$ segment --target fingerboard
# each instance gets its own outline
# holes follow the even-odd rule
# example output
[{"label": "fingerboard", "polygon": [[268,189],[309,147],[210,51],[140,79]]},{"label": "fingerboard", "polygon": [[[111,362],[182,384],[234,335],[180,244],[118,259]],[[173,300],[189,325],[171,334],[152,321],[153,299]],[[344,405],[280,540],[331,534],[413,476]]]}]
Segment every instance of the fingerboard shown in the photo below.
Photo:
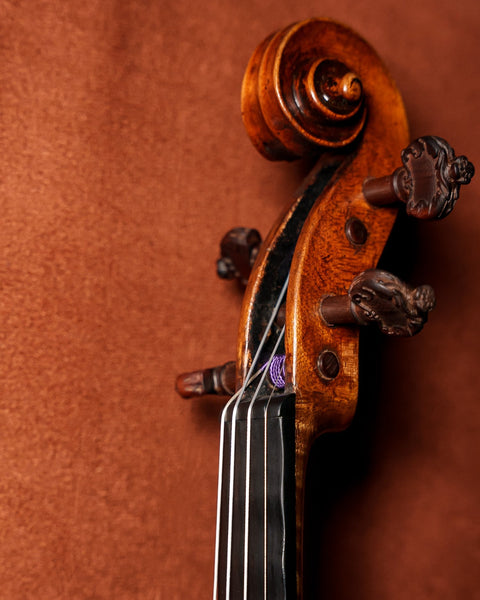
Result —
[{"label": "fingerboard", "polygon": [[233,410],[227,408],[224,425],[221,472],[219,491],[219,519],[217,535],[217,565],[216,600],[294,600],[296,596],[295,567],[295,499],[294,394],[280,394],[270,397],[258,398],[250,409],[250,401],[240,402],[233,421]]}]

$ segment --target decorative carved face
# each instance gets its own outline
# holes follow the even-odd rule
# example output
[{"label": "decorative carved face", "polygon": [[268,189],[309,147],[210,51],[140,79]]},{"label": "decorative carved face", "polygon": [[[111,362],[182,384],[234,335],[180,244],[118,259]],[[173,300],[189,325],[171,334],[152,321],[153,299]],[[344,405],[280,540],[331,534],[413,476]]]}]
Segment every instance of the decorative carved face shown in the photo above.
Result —
[{"label": "decorative carved face", "polygon": [[472,163],[469,162],[466,156],[462,155],[462,156],[457,157],[451,166],[450,173],[451,179],[459,184],[469,184],[473,176],[475,171]]},{"label": "decorative carved face", "polygon": [[372,322],[377,323],[383,333],[390,335],[412,336],[421,330],[427,319],[427,313],[432,310],[435,304],[435,295],[433,289],[426,284],[413,289],[388,272],[376,270],[371,270],[363,273],[355,278],[349,291],[355,313],[358,320],[365,323]]},{"label": "decorative carved face", "polygon": [[405,172],[402,172],[402,195],[407,196],[407,213],[418,218],[427,219],[439,219],[448,215],[454,207],[459,195],[459,185],[469,183],[474,173],[474,167],[465,156],[455,157],[454,151],[448,143],[440,137],[426,136],[417,140],[405,149],[402,154],[402,160]]}]

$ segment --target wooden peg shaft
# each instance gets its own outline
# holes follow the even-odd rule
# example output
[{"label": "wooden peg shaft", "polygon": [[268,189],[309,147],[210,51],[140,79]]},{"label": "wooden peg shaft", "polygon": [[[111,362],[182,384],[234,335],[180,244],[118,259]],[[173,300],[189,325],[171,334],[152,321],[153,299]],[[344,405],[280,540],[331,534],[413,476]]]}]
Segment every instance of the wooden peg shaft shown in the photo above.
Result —
[{"label": "wooden peg shaft", "polygon": [[347,295],[325,297],[321,302],[320,311],[322,317],[326,323],[332,326],[336,325],[355,324],[365,325],[371,323],[376,323],[384,334],[388,335],[411,336],[421,331],[428,318],[428,314],[433,308],[435,304],[435,296],[433,288],[427,285],[412,288],[390,273],[380,270],[369,270],[360,274],[353,280]]},{"label": "wooden peg shaft", "polygon": [[221,256],[217,262],[217,272],[218,276],[224,279],[232,279],[236,278],[244,285],[246,285],[260,246],[262,241],[259,232],[254,229],[242,227],[238,227],[229,231],[222,239],[220,246]]},{"label": "wooden peg shaft", "polygon": [[365,180],[363,187],[364,196],[371,205],[384,206],[400,201],[405,203],[407,214],[422,219],[442,219],[452,211],[459,195],[460,184],[469,184],[474,174],[474,167],[465,156],[456,156],[452,147],[444,139],[433,136],[426,136],[416,140],[402,151],[401,157],[403,166],[396,169],[391,175],[378,178],[370,178]]},{"label": "wooden peg shaft", "polygon": [[176,390],[178,394],[184,398],[189,398],[200,397],[206,395],[227,395],[231,396],[235,391],[235,381],[236,365],[234,361],[230,361],[221,366],[180,374],[176,380]]}]

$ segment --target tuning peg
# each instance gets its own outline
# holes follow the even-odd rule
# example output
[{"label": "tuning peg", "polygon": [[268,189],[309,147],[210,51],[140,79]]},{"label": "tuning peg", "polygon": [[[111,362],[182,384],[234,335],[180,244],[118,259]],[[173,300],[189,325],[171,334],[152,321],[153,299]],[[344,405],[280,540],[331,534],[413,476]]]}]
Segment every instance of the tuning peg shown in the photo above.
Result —
[{"label": "tuning peg", "polygon": [[221,257],[217,262],[217,272],[218,276],[224,279],[231,279],[236,278],[244,285],[246,285],[255,259],[262,241],[258,231],[250,228],[239,227],[231,230],[223,237],[220,245],[221,253]]},{"label": "tuning peg", "polygon": [[361,324],[376,323],[384,334],[388,335],[411,336],[421,331],[428,318],[428,314],[435,306],[435,296],[433,288],[427,284],[412,288],[393,275],[385,271],[372,269],[361,273],[353,281],[348,291],[348,295],[334,296],[327,296],[321,301],[320,312],[322,317],[328,325]]},{"label": "tuning peg", "polygon": [[178,375],[175,386],[178,394],[184,398],[189,398],[198,397],[206,395],[232,395],[235,391],[236,369],[236,365],[234,361],[230,361],[221,366],[185,373]]},{"label": "tuning peg", "polygon": [[441,219],[448,215],[452,210],[458,198],[460,185],[470,183],[474,173],[474,165],[464,156],[456,157],[453,149],[446,141],[439,137],[431,136],[426,136],[417,139],[401,152],[403,166],[396,169],[391,175],[383,177],[366,179],[363,186],[363,193],[368,202],[377,206],[382,206],[401,201],[405,203],[407,214],[422,219]]}]

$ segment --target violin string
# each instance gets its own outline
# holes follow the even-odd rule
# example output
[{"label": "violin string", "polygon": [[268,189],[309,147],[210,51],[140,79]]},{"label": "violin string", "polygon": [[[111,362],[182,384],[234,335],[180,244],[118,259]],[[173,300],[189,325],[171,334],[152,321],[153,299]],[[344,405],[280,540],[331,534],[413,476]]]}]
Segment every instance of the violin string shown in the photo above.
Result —
[{"label": "violin string", "polygon": [[224,432],[227,413],[233,402],[234,404],[232,419],[230,451],[230,463],[228,505],[227,553],[226,576],[226,600],[230,598],[231,559],[232,547],[233,505],[233,492],[235,457],[234,458],[236,426],[236,417],[238,410],[238,406],[250,382],[252,373],[258,361],[280,307],[285,297],[289,279],[288,274],[266,327],[263,335],[242,386],[222,410],[220,443],[219,462],[219,477],[218,486],[217,511],[216,548],[213,600],[217,600],[219,560],[219,541],[222,486],[223,472]]},{"label": "violin string", "polygon": [[[243,594],[244,600],[247,600],[248,578],[248,554],[249,532],[249,512],[250,490],[250,471],[251,449],[251,429],[253,408],[271,365],[280,344],[283,339],[285,330],[285,324],[278,336],[277,340],[267,363],[262,367],[263,373],[261,378],[249,403],[247,415],[247,427],[245,481],[245,512],[244,535],[244,581]],[[264,478],[266,477],[265,466],[264,467]],[[268,401],[268,405],[272,396],[273,391]],[[266,423],[266,413],[264,413],[264,418]]]}]

